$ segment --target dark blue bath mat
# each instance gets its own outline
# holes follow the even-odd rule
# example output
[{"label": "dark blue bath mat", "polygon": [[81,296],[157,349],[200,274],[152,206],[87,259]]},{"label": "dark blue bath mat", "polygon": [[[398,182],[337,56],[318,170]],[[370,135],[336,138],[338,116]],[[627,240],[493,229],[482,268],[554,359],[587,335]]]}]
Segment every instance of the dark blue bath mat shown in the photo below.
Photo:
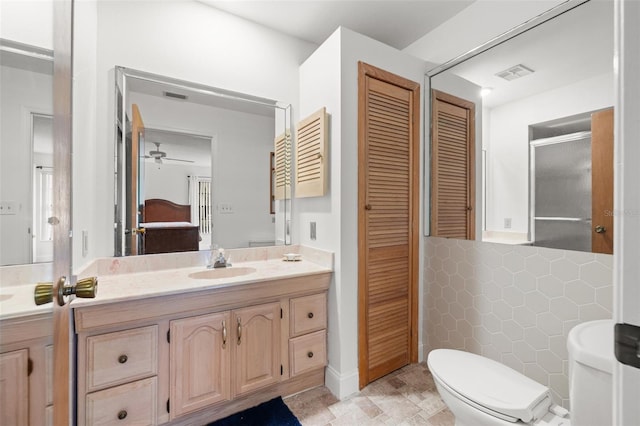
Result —
[{"label": "dark blue bath mat", "polygon": [[278,397],[254,407],[248,409],[230,416],[208,424],[207,426],[301,426],[301,424],[289,409],[283,401],[281,397]]}]

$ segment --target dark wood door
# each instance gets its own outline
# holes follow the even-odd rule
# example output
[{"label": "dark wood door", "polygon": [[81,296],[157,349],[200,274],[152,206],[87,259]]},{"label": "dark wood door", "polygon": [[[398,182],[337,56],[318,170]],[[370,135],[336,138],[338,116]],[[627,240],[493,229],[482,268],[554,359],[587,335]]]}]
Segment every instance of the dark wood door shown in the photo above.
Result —
[{"label": "dark wood door", "polygon": [[592,114],[591,132],[592,136],[592,252],[613,254],[614,219],[613,208],[613,192],[614,188],[613,181],[613,125],[614,113],[612,108]]}]

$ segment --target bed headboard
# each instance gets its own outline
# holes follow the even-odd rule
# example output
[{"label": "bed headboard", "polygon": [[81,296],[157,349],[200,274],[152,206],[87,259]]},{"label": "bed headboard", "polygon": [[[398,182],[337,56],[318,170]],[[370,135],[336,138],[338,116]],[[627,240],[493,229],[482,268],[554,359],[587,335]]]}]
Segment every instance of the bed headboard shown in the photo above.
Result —
[{"label": "bed headboard", "polygon": [[143,222],[191,222],[191,209],[190,205],[180,205],[164,199],[146,199],[143,212]]}]

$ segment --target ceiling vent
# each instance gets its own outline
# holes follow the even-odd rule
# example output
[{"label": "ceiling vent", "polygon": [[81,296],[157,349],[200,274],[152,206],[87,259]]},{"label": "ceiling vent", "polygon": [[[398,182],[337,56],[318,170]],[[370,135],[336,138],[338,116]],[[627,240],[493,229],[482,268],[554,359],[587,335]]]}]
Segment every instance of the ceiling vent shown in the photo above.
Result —
[{"label": "ceiling vent", "polygon": [[511,81],[530,74],[535,71],[521,64],[518,64],[507,69],[503,71],[496,73],[495,75],[508,81]]},{"label": "ceiling vent", "polygon": [[163,91],[163,95],[168,98],[179,100],[187,100],[188,97],[185,95],[171,92]]}]

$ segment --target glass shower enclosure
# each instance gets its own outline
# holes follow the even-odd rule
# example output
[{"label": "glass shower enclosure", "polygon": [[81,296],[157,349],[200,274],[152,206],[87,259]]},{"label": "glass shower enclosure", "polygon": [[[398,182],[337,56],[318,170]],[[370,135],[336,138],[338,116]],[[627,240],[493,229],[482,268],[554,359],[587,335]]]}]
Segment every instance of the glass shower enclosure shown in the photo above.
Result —
[{"label": "glass shower enclosure", "polygon": [[530,178],[531,240],[535,246],[583,251],[591,251],[591,208],[592,204],[591,147],[591,131],[583,131],[565,135],[534,140],[530,142],[530,155],[531,163]]}]

